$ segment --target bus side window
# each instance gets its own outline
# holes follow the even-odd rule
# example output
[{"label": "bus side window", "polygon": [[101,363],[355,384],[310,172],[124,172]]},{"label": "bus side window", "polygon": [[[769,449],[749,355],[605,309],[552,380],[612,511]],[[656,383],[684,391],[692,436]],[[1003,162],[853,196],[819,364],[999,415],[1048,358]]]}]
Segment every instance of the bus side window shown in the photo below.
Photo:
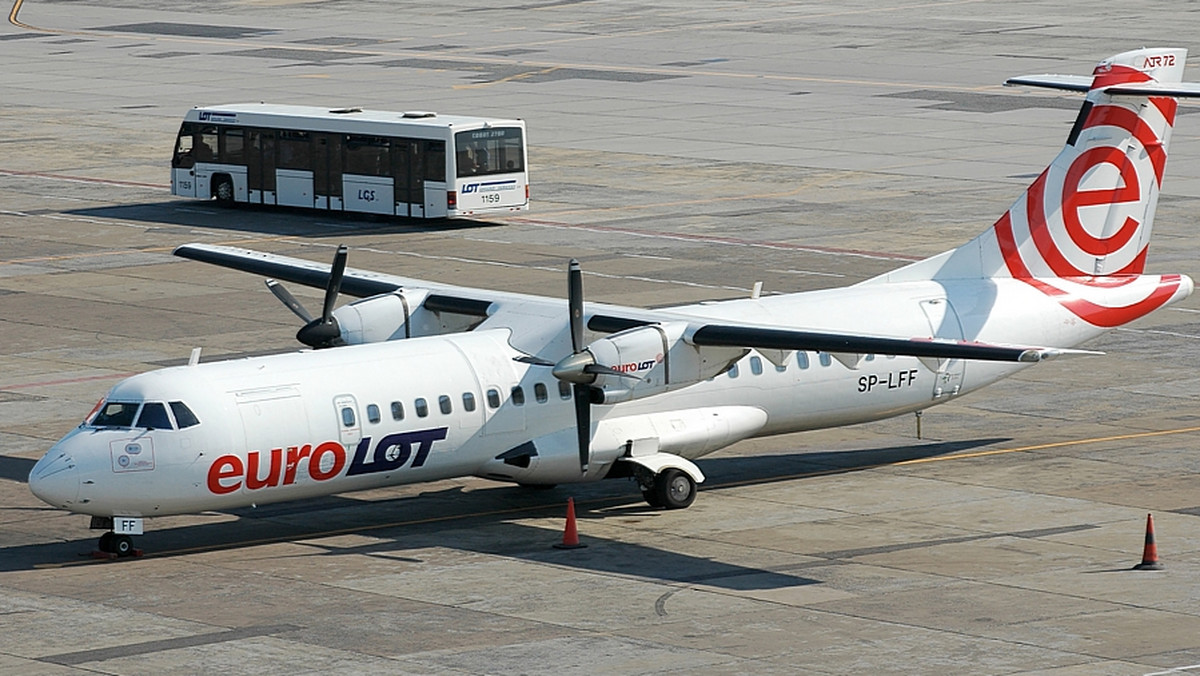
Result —
[{"label": "bus side window", "polygon": [[423,180],[435,182],[446,182],[445,168],[446,160],[445,141],[425,141],[422,146],[423,153],[422,163],[424,171]]},{"label": "bus side window", "polygon": [[218,140],[218,128],[213,125],[207,125],[199,128],[194,135],[193,144],[193,156],[197,162],[212,162],[217,158]]},{"label": "bus side window", "polygon": [[244,164],[245,132],[242,128],[223,127],[220,132],[218,162],[228,164]]}]

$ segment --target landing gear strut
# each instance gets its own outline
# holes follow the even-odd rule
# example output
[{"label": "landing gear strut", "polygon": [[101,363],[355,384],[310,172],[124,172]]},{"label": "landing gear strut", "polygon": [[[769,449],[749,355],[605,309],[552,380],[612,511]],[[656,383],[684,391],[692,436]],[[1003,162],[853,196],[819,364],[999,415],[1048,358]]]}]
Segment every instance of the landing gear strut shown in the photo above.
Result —
[{"label": "landing gear strut", "polygon": [[695,481],[684,471],[674,468],[668,468],[653,476],[652,481],[649,486],[642,482],[642,496],[651,507],[670,509],[682,509],[691,505],[696,497],[697,489]]}]

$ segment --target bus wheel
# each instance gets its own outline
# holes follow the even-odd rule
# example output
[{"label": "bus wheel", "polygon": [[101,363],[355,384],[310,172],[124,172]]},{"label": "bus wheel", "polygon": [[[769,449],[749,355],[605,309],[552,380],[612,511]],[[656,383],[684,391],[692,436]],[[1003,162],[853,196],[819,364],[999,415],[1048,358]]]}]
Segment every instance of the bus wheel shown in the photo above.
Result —
[{"label": "bus wheel", "polygon": [[222,175],[217,181],[214,187],[213,192],[217,202],[222,206],[230,207],[234,205],[234,186],[232,180],[228,177]]}]

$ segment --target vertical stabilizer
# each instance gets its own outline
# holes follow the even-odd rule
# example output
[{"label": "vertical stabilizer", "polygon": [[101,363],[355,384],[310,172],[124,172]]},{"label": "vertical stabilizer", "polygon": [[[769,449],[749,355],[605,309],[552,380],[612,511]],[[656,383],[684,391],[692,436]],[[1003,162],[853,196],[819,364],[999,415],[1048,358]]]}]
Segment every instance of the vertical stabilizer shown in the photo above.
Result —
[{"label": "vertical stabilizer", "polygon": [[[991,228],[961,247],[882,276],[871,282],[1013,277],[1025,281],[1067,305],[1100,293],[1098,289],[1126,285],[1146,288],[1146,297],[1136,303],[1137,312],[1086,311],[1079,316],[1092,323],[1116,325],[1170,301],[1182,283],[1178,274],[1134,281],[1144,270],[1156,206],[1165,169],[1169,142],[1176,115],[1178,96],[1200,96],[1200,85],[1180,82],[1186,59],[1186,49],[1162,48],[1124,52],[1099,63],[1091,76],[1033,75],[1010,79],[1007,83],[1086,92],[1086,98],[1061,152]],[[1123,305],[1137,292],[1130,288],[1121,293]],[[1093,307],[1108,303],[1088,302]]]}]

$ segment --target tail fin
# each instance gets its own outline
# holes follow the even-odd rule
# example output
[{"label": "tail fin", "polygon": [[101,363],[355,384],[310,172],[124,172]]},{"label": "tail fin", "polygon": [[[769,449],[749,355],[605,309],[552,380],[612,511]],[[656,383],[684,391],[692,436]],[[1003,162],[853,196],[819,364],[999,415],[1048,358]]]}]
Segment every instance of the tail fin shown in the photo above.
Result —
[{"label": "tail fin", "polygon": [[[1162,48],[1125,52],[1100,62],[1091,76],[1037,75],[1012,78],[1006,84],[1029,85],[1084,92],[1088,94],[1061,152],[1005,214],[987,231],[959,248],[876,278],[881,281],[1012,277],[1026,281],[1052,296],[1084,296],[1077,287],[1110,287],[1127,283],[1143,272],[1179,96],[1200,97],[1200,85],[1181,82],[1187,50]],[[1144,300],[1154,306],[1132,316],[1140,316],[1172,299],[1185,283],[1177,275],[1163,276]],[[1130,320],[1126,312],[1118,323]]]}]

